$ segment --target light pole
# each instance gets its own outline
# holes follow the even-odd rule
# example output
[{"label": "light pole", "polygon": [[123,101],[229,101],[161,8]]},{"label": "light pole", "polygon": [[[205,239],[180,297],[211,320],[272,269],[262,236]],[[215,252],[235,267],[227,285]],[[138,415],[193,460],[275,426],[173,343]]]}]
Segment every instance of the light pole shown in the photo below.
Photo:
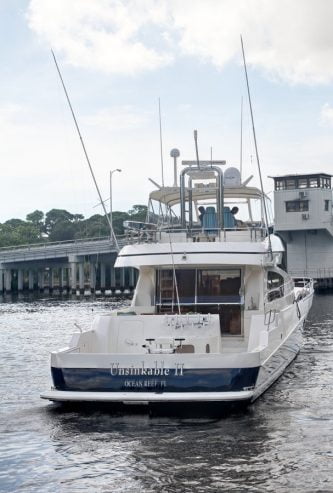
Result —
[{"label": "light pole", "polygon": [[110,218],[111,234],[111,238],[114,234],[113,228],[112,211],[112,176],[114,172],[120,172],[123,170],[116,168],[118,169],[110,170]]}]

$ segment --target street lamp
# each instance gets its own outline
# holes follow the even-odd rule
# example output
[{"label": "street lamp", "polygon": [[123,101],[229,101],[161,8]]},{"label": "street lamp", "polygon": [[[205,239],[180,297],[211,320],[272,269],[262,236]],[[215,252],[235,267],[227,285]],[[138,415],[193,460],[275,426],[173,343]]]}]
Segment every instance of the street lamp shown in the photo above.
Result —
[{"label": "street lamp", "polygon": [[113,229],[112,212],[112,176],[114,172],[120,172],[123,170],[116,168],[118,169],[110,170],[110,220],[111,232],[111,236],[114,235]]}]

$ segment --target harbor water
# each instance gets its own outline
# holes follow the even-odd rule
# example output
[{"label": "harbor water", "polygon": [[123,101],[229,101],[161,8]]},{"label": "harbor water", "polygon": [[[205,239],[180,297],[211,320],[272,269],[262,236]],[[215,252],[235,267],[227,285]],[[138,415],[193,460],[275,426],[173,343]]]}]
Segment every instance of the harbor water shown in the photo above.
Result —
[{"label": "harbor water", "polygon": [[228,415],[219,419],[151,417],[145,414],[110,413],[104,409],[63,409],[59,406],[40,399],[38,393],[50,387],[49,352],[67,344],[76,322],[83,328],[88,328],[94,316],[129,302],[125,300],[43,299],[0,299],[0,407],[0,492],[74,493],[79,492],[206,492],[333,492],[333,294],[316,295],[304,331],[304,344],[300,353],[281,378],[259,399],[245,411]]}]

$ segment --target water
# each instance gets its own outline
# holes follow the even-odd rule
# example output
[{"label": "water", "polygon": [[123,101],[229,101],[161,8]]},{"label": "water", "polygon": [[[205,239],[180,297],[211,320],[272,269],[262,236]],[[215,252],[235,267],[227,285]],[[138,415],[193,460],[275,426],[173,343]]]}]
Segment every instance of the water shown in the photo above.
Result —
[{"label": "water", "polygon": [[0,304],[0,344],[1,350],[0,383],[0,492],[50,492],[54,493],[97,492],[260,492],[333,492],[333,295],[316,296],[305,328],[303,349],[296,360],[275,385],[245,412],[231,415],[218,420],[202,419],[151,418],[146,415],[113,415],[105,411],[91,410],[64,410],[39,398],[39,392],[50,387],[49,366],[49,351],[65,345],[76,321],[83,327],[88,327],[94,315],[116,306],[116,302],[108,301],[45,300],[7,301]]}]

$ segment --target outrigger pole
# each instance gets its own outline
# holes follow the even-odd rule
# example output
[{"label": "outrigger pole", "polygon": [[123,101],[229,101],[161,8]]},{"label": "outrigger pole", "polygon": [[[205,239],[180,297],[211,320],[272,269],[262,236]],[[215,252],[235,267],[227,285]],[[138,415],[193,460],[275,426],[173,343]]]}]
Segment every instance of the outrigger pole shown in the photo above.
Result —
[{"label": "outrigger pole", "polygon": [[158,98],[159,118],[159,126],[160,146],[160,153],[161,169],[162,187],[164,187],[164,171],[163,152],[163,145],[162,130],[162,126],[161,109],[160,98]]},{"label": "outrigger pole", "polygon": [[117,249],[119,252],[119,246],[111,222],[111,220],[105,206],[94,174],[88,154],[81,134],[73,108],[71,104],[67,90],[65,85],[53,50],[51,51],[56,67],[68,104],[75,124],[86,159],[92,177],[102,206],[107,220],[110,228],[111,238],[114,242]]},{"label": "outrigger pole", "polygon": [[248,98],[250,110],[252,126],[256,157],[257,163],[260,182],[262,195],[263,199],[263,204],[266,227],[269,245],[269,250],[273,259],[271,240],[270,239],[268,221],[267,207],[266,204],[262,178],[260,163],[258,150],[257,145],[256,133],[255,130],[253,113],[251,99],[249,84],[247,70],[245,55],[242,36],[240,35],[242,52],[246,81]]}]

